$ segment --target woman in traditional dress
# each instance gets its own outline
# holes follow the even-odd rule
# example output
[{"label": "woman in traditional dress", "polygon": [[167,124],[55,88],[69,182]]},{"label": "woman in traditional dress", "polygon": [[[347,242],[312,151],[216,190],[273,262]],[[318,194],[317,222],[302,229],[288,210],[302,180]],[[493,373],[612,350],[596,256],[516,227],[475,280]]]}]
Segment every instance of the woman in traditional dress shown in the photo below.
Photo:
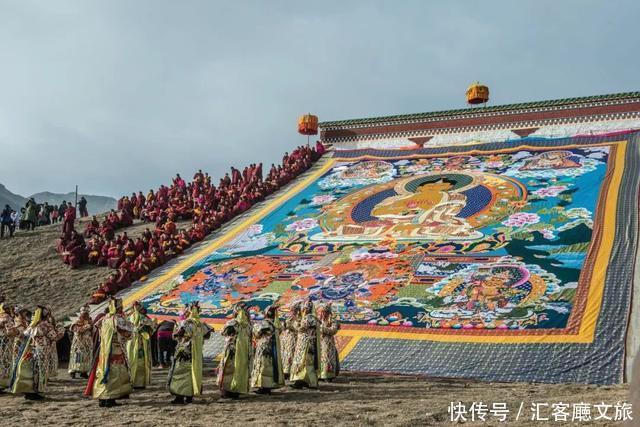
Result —
[{"label": "woman in traditional dress", "polygon": [[85,394],[99,400],[99,407],[110,407],[119,406],[115,400],[128,397],[132,390],[127,360],[125,350],[125,341],[131,337],[133,327],[124,314],[121,299],[113,299],[109,302],[108,313],[100,320],[100,342],[97,360],[90,376],[88,385]]},{"label": "woman in traditional dress", "polygon": [[28,327],[24,332],[25,339],[20,350],[12,373],[11,392],[15,394],[23,394],[27,400],[43,400],[50,372],[52,343],[62,338],[65,330],[54,326],[50,310],[42,306],[38,306]]},{"label": "woman in traditional dress", "polygon": [[282,346],[282,357],[284,378],[289,379],[291,366],[296,345],[297,327],[299,320],[300,308],[300,304],[296,303],[291,307],[289,313],[284,317],[280,338]]},{"label": "woman in traditional dress", "polygon": [[331,381],[339,374],[339,360],[335,340],[335,336],[340,328],[339,321],[332,316],[331,304],[326,304],[318,310],[320,329],[320,368],[318,376],[320,380]]},{"label": "woman in traditional dress", "polygon": [[319,366],[319,352],[320,348],[319,341],[319,323],[314,313],[314,307],[313,302],[309,300],[305,303],[299,325],[294,356],[290,372],[290,377],[293,382],[292,388],[302,388],[304,387],[313,388],[318,388],[318,379],[317,374]]},{"label": "woman in traditional dress", "polygon": [[253,335],[256,342],[253,367],[251,375],[251,386],[258,389],[255,393],[262,394],[270,394],[272,390],[284,386],[284,377],[282,367],[281,351],[279,333],[279,323],[277,315],[277,310],[275,306],[270,306],[265,311],[265,315],[264,320],[254,327]]},{"label": "woman in traditional dress", "polygon": [[13,361],[13,350],[14,338],[18,332],[14,325],[12,309],[2,302],[0,305],[0,393],[2,393],[4,389],[8,388],[10,383]]},{"label": "woman in traditional dress", "polygon": [[251,356],[251,322],[245,304],[241,302],[236,305],[234,312],[234,318],[226,323],[221,333],[225,340],[223,356],[218,367],[217,384],[220,387],[221,398],[227,398],[238,399],[240,394],[245,394],[249,392],[249,375]]},{"label": "woman in traditional dress", "polygon": [[75,378],[78,374],[83,378],[88,378],[88,374],[91,370],[93,358],[93,322],[90,316],[89,307],[90,306],[86,305],[81,308],[78,319],[71,325],[70,329],[73,334],[69,359],[69,366],[68,371],[71,378]]},{"label": "woman in traditional dress", "polygon": [[202,392],[203,364],[203,341],[210,336],[212,329],[200,320],[200,307],[196,302],[188,310],[186,319],[177,324],[173,336],[178,343],[168,378],[168,387],[171,394],[175,396],[171,404],[191,404],[194,396],[200,396]]},{"label": "woman in traditional dress", "polygon": [[155,322],[146,315],[146,311],[137,300],[133,305],[133,312],[129,320],[132,324],[133,328],[131,340],[127,344],[127,352],[130,369],[131,382],[134,389],[143,389],[151,383],[151,371],[153,365],[151,347],[151,337],[155,330],[156,326]]}]

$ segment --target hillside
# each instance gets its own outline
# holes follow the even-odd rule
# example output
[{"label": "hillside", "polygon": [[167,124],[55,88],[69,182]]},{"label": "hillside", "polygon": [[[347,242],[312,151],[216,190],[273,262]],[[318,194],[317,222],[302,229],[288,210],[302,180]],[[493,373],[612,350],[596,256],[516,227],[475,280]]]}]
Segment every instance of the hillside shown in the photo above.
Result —
[{"label": "hillside", "polygon": [[[107,212],[112,209],[116,209],[117,202],[115,198],[106,196],[97,196],[93,195],[79,194],[78,199],[83,196],[87,199],[88,205],[87,203],[88,210],[91,215]],[[47,202],[51,205],[60,205],[63,201],[72,202],[75,200],[75,193],[72,192],[64,194],[45,192],[41,192],[29,196],[34,198],[39,203]]]},{"label": "hillside", "polygon": [[[88,211],[91,215],[102,213],[116,208],[117,202],[115,198],[107,196],[99,196],[95,195],[79,194],[78,197],[84,196],[87,200]],[[42,203],[47,202],[51,205],[58,205],[65,201],[75,201],[75,193],[71,192],[64,194],[45,191],[34,194],[28,197],[33,197],[37,203]],[[10,191],[2,184],[0,184],[0,206],[3,207],[8,203],[14,210],[24,206],[28,198]]]},{"label": "hillside", "polygon": [[[10,302],[24,305],[31,308],[36,304],[44,304],[50,306],[57,317],[62,318],[75,314],[81,305],[85,303],[93,292],[108,276],[113,270],[107,268],[90,265],[84,265],[76,271],[63,264],[55,249],[55,243],[61,232],[61,223],[37,228],[30,232],[18,231],[12,239],[0,239],[0,290]],[[139,224],[125,229],[131,237],[138,236],[147,225]],[[76,229],[84,230],[84,223],[76,224]]]},{"label": "hillside", "polygon": [[6,204],[9,204],[12,208],[16,209],[18,206],[22,206],[26,203],[27,199],[22,196],[15,194],[10,191],[2,184],[0,184],[0,205],[3,209]]}]

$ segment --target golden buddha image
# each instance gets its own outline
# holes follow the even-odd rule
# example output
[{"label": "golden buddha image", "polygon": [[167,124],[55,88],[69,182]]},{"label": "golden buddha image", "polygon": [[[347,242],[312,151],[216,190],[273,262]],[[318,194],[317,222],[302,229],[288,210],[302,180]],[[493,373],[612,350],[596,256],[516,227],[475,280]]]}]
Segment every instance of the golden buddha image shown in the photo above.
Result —
[{"label": "golden buddha image", "polygon": [[448,173],[435,172],[398,179],[382,184],[364,187],[327,206],[318,222],[324,233],[312,236],[312,240],[333,240],[376,241],[386,239],[444,241],[475,240],[483,237],[483,233],[478,229],[505,214],[502,207],[496,205],[497,200],[507,201],[526,199],[526,191],[523,186],[510,178],[479,172],[454,172]]}]

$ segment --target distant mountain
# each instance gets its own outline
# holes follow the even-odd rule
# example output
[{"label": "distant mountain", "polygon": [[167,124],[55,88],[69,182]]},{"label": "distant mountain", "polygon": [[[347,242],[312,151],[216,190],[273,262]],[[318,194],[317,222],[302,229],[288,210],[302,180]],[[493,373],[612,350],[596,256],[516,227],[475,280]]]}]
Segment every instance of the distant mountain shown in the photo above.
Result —
[{"label": "distant mountain", "polygon": [[[84,195],[87,200],[87,208],[90,214],[99,214],[116,208],[117,202],[115,198],[104,196]],[[28,199],[20,195],[12,193],[2,184],[0,184],[0,211],[8,203],[15,211],[23,207]],[[41,192],[28,196],[34,198],[37,203],[42,203],[47,202],[52,205],[60,205],[64,199],[68,202],[74,202],[75,198],[75,193],[62,194],[47,192]],[[79,194],[78,199],[83,195]]]},{"label": "distant mountain", "polygon": [[[115,198],[104,196],[87,195],[79,194],[78,199],[79,201],[81,196],[85,197],[87,201],[87,208],[90,215],[106,212],[117,207],[117,202]],[[37,203],[42,203],[47,202],[51,205],[58,205],[65,201],[74,203],[75,199],[75,193],[60,194],[48,192],[41,192],[29,196],[34,198]]]},{"label": "distant mountain", "polygon": [[15,211],[19,207],[25,206],[27,199],[22,196],[15,194],[10,191],[2,184],[0,184],[0,210],[3,209],[6,204],[10,205]]}]

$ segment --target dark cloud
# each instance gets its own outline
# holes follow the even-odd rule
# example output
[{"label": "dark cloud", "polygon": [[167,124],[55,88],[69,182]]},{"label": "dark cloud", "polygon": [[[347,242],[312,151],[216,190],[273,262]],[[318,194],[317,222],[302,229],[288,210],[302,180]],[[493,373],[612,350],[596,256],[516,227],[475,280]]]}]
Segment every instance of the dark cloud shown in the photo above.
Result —
[{"label": "dark cloud", "polygon": [[413,1],[232,2],[194,1],[12,1],[0,2],[0,182],[23,194],[46,190],[67,192],[78,182],[83,191],[117,196],[135,190],[156,187],[177,172],[187,175],[199,167],[216,176],[231,166],[261,161],[271,163],[304,139],[295,133],[296,115],[310,110],[326,120],[424,111],[463,107],[465,86],[476,79],[490,84],[493,104],[636,90],[639,40],[635,31],[640,3],[631,1],[535,1],[435,2]]}]

